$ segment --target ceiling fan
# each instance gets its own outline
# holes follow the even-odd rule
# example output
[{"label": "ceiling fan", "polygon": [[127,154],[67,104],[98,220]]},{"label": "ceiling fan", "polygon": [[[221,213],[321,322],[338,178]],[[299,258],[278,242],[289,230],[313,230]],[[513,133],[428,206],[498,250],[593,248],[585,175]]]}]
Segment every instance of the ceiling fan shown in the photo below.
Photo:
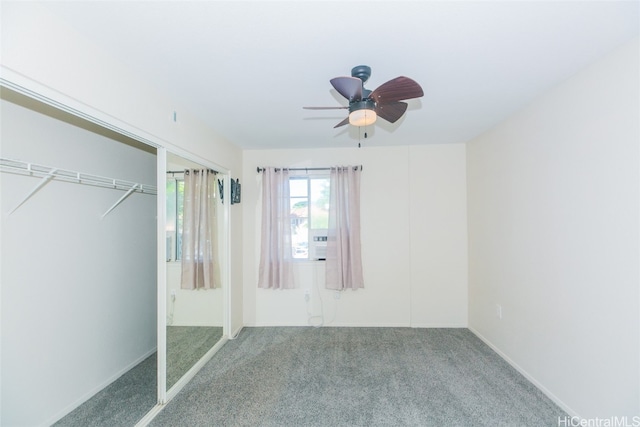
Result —
[{"label": "ceiling fan", "polygon": [[349,116],[335,126],[335,128],[348,124],[356,126],[367,126],[374,123],[378,116],[394,124],[404,113],[409,105],[405,102],[400,101],[420,97],[424,95],[422,88],[418,83],[408,77],[400,76],[389,81],[372,91],[364,88],[364,84],[371,75],[371,67],[364,65],[354,67],[351,71],[351,77],[337,77],[329,80],[333,87],[349,101],[349,106],[333,107],[302,107],[307,110],[349,109]]}]

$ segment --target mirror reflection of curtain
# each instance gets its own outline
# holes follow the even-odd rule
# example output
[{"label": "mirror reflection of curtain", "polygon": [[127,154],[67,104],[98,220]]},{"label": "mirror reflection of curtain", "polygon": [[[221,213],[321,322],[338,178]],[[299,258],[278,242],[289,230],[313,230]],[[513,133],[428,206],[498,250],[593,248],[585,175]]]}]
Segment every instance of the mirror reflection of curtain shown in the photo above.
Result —
[{"label": "mirror reflection of curtain", "polygon": [[186,169],[184,176],[184,199],[181,284],[181,289],[211,289],[220,287],[220,278],[218,252],[217,219],[216,180],[216,172],[204,169]]}]

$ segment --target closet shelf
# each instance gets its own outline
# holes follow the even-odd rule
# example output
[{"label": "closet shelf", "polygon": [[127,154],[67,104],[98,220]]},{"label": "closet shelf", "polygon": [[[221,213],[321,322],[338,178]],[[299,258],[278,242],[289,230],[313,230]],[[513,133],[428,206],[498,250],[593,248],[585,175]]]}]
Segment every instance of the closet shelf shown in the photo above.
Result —
[{"label": "closet shelf", "polygon": [[102,215],[103,218],[130,195],[134,192],[157,195],[157,187],[152,185],[142,184],[124,180],[111,178],[48,166],[17,160],[5,158],[0,158],[0,171],[10,173],[43,178],[35,188],[13,209],[9,213],[11,214],[23,204],[32,196],[49,182],[53,180],[68,182],[126,191],[126,193],[111,207]]}]

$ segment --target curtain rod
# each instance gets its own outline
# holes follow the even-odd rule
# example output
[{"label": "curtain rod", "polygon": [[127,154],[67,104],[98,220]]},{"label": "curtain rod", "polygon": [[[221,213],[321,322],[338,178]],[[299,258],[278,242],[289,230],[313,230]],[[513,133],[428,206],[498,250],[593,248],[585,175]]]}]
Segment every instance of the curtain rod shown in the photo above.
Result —
[{"label": "curtain rod", "polygon": [[[167,174],[184,174],[185,172],[184,170],[181,170],[177,171],[166,171]],[[216,174],[220,173],[218,171],[211,169],[207,169],[211,172]]]},{"label": "curtain rod", "polygon": [[[307,168],[284,168],[292,171],[315,171],[326,170],[330,170],[333,168],[329,167],[311,167]],[[257,173],[261,173],[266,169],[263,167],[257,167]],[[358,166],[353,166],[354,170],[359,170],[357,169],[363,170],[362,164]],[[283,168],[275,168],[276,171],[282,170]]]}]

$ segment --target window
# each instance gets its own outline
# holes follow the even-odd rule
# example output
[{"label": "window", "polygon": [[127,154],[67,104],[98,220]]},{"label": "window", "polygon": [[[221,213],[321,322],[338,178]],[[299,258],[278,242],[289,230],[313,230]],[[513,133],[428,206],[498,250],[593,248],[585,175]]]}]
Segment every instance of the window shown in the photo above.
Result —
[{"label": "window", "polygon": [[167,210],[166,221],[166,245],[167,261],[181,261],[183,220],[184,192],[184,179],[172,177],[167,179],[166,196],[166,206]]},{"label": "window", "polygon": [[292,238],[292,254],[294,259],[326,259],[326,241],[329,212],[329,193],[330,183],[328,175],[320,176],[295,176],[289,178],[290,195]]}]

